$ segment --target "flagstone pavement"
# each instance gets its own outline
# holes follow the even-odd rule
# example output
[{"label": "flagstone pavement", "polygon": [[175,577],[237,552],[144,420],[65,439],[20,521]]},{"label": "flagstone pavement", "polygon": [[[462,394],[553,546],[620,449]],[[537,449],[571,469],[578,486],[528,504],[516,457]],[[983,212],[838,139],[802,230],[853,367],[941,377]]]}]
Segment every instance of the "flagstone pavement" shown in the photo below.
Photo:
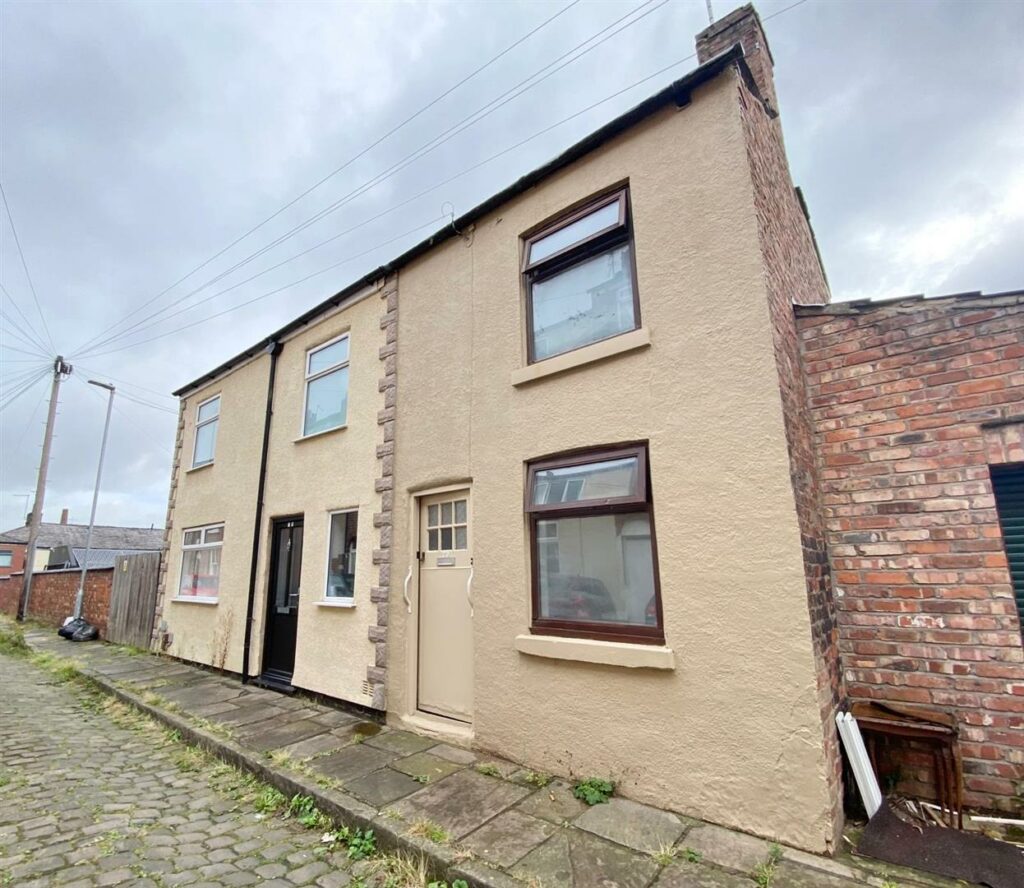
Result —
[{"label": "flagstone pavement", "polygon": [[[323,810],[355,825],[371,825],[386,846],[425,853],[439,873],[483,886],[670,888],[755,888],[757,867],[768,862],[772,849],[767,841],[621,798],[589,807],[573,796],[571,786],[504,761],[409,732],[389,729],[362,715],[296,695],[289,697],[165,657],[136,653],[101,643],[75,644],[61,640],[50,630],[29,630],[25,637],[34,649],[72,658],[105,688],[171,724],[188,722],[208,749],[282,787],[306,787]],[[33,793],[64,792],[39,776],[44,746],[59,736],[66,752],[49,763],[65,781],[73,770],[81,781],[111,785],[122,804],[144,805],[162,834],[173,836],[183,828],[196,835],[178,836],[194,854],[203,885],[242,885],[254,873],[258,884],[341,886],[352,878],[344,860],[328,867],[323,859],[307,859],[311,842],[308,831],[283,832],[280,823],[254,823],[251,812],[237,825],[206,785],[190,788],[187,776],[171,778],[164,756],[138,757],[116,732],[91,715],[86,718],[52,690],[20,688],[27,665],[0,657],[3,673],[0,695],[0,766],[15,771],[29,763]],[[39,884],[80,884],[69,876],[39,881],[39,860],[62,858],[70,868],[81,853],[37,798],[29,822],[12,822],[7,791],[0,783],[0,886],[6,865],[15,878],[34,876]],[[841,862],[785,848],[772,874],[772,888],[852,888],[860,885],[945,886],[953,883],[909,870],[894,873],[851,857]],[[186,883],[138,876],[135,869],[123,884],[167,886]],[[117,884],[109,865],[81,886]],[[35,847],[32,863],[11,863],[23,847]],[[170,784],[161,802],[148,795],[154,783]],[[46,740],[37,748],[33,726],[45,725]],[[202,818],[193,828],[179,822],[183,814]],[[233,869],[204,874],[202,868],[221,863]],[[238,839],[234,845],[215,841],[222,833]],[[272,863],[274,876],[259,874]],[[271,860],[264,851],[283,852]]]}]

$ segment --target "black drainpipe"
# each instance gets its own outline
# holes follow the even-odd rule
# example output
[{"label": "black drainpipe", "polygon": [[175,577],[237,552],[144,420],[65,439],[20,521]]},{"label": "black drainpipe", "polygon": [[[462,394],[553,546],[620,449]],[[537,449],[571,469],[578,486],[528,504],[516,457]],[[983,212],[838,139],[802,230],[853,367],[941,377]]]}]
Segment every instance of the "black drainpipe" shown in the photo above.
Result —
[{"label": "black drainpipe", "polygon": [[262,517],[269,446],[269,438],[273,408],[273,399],[277,359],[283,347],[279,342],[269,341],[264,352],[270,355],[270,363],[265,416],[254,523],[250,576],[244,637],[243,654],[242,683],[247,684],[250,679],[249,673],[250,655],[255,596],[260,550]]}]

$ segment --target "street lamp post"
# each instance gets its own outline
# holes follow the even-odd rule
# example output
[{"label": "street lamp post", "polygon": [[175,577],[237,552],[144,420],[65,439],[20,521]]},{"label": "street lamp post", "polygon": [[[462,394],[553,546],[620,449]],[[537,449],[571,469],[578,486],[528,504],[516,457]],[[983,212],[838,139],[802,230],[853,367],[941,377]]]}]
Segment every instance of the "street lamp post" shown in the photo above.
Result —
[{"label": "street lamp post", "polygon": [[85,553],[82,564],[81,578],[75,602],[74,619],[80,619],[82,615],[84,596],[91,542],[95,519],[105,453],[115,390],[113,385],[88,379],[88,383],[107,390],[109,394],[93,497],[89,524],[87,533]]}]

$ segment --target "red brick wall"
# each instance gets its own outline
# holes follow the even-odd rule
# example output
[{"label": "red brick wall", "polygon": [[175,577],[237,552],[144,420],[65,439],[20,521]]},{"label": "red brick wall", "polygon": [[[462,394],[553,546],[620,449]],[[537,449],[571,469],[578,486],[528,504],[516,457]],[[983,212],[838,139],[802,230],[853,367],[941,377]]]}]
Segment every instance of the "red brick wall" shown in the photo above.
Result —
[{"label": "red brick wall", "polygon": [[[1024,293],[999,296],[839,304],[824,308],[798,308],[796,312],[822,470],[823,502],[839,609],[840,644],[847,691],[852,698],[896,701],[941,707],[958,715],[968,805],[1019,812],[1024,791],[1024,651],[990,480],[989,463],[1021,459],[1020,427],[983,428],[982,423],[1024,413]],[[928,768],[911,758],[902,764],[907,792],[927,790]]]},{"label": "red brick wall", "polygon": [[739,39],[752,63],[758,94],[745,79],[738,80],[738,99],[744,128],[756,216],[764,263],[768,318],[772,332],[789,455],[795,507],[801,532],[806,590],[817,676],[817,690],[826,756],[832,822],[836,830],[832,841],[837,842],[842,823],[841,752],[834,718],[842,696],[838,652],[838,636],[811,420],[800,362],[799,344],[792,303],[828,303],[829,292],[804,208],[792,182],[779,123],[774,111],[774,88],[771,82],[771,57],[755,13],[747,8],[729,15],[724,32],[720,21],[709,31],[706,43],[697,42],[703,57],[722,51]]},{"label": "red brick wall", "polygon": [[21,576],[0,578],[0,613],[16,616],[19,596],[22,587]]},{"label": "red brick wall", "polygon": [[[62,570],[36,573],[33,577],[28,618],[50,625],[59,626],[67,616],[72,614],[81,574],[78,570]],[[101,637],[105,637],[109,609],[113,570],[109,569],[91,570],[87,574],[85,594],[83,602],[83,616],[99,629]],[[0,606],[6,611],[6,599],[0,599]],[[14,582],[13,579],[0,584],[0,589],[8,583]],[[17,606],[17,594],[14,598],[14,613]],[[17,586],[19,594],[21,585],[19,576]]]},{"label": "red brick wall", "polygon": [[9,576],[14,573],[21,572],[24,567],[24,563],[26,546],[24,544],[12,543],[0,543],[0,550],[6,551],[10,551],[12,555],[12,561],[10,566],[0,566],[0,577]]}]

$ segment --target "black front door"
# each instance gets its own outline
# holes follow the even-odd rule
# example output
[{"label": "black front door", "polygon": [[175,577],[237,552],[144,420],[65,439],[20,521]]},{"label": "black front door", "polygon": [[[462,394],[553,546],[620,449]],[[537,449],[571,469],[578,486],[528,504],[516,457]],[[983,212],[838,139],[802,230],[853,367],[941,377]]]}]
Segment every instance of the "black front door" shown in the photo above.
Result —
[{"label": "black front door", "polygon": [[302,517],[275,521],[273,525],[268,606],[263,663],[263,677],[279,682],[289,683],[294,669],[301,570],[303,527]]}]

